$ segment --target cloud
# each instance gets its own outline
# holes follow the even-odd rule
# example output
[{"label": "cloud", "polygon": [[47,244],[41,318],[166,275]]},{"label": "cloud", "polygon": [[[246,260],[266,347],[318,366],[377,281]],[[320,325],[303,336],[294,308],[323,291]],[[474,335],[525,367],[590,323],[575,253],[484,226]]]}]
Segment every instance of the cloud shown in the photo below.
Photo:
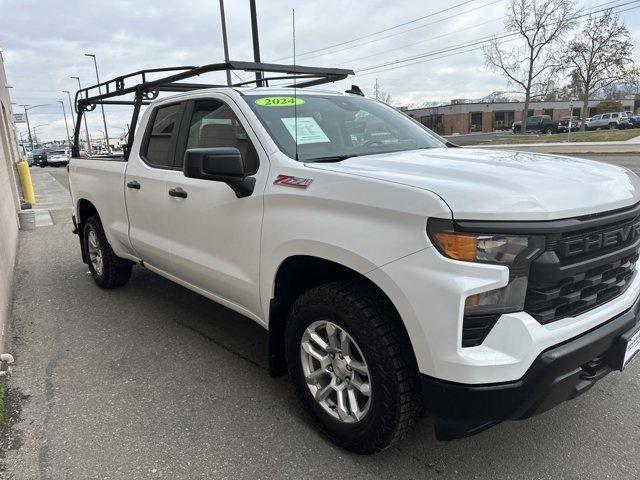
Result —
[{"label": "cloud", "polygon": [[[42,138],[64,138],[66,134],[59,100],[68,101],[62,90],[76,91],[77,85],[69,76],[80,76],[84,86],[95,83],[94,63],[84,53],[97,54],[102,80],[139,69],[173,65],[196,65],[220,61],[223,57],[218,2],[210,0],[165,0],[161,2],[144,0],[47,0],[0,0],[0,14],[3,20],[0,38],[13,102],[50,105],[30,111],[31,124],[50,124],[40,128]],[[284,58],[283,62],[292,62],[292,8],[296,11],[296,40],[299,64],[361,68],[452,46],[504,31],[501,19],[506,1],[479,0],[402,27],[314,53],[308,52],[361,37],[460,4],[462,0],[427,2],[416,0],[369,0],[365,2],[347,2],[336,0],[257,0],[262,59],[268,61]],[[358,84],[368,95],[372,94],[375,81],[399,103],[417,103],[428,100],[448,101],[453,98],[477,98],[508,87],[503,77],[486,69],[481,52],[474,51],[438,59],[432,59],[410,66],[398,65],[375,74],[365,71],[353,78],[336,84],[334,88],[344,90],[353,83]],[[231,59],[253,60],[248,1],[225,0]],[[112,136],[117,135],[130,119],[130,108],[107,106],[106,111]],[[640,10],[632,10],[622,14],[636,42],[640,42],[640,29],[632,27],[640,22]],[[103,129],[101,116],[98,109],[88,114],[89,127],[92,135],[98,136]],[[601,2],[590,0],[575,5],[587,8],[596,6]],[[223,83],[224,74],[211,74],[209,81]]]}]

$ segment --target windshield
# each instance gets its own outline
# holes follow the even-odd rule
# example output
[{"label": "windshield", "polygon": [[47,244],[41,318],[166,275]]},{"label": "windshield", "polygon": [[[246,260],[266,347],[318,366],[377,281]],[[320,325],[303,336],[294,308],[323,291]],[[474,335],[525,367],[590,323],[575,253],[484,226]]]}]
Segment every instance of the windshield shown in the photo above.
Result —
[{"label": "windshield", "polygon": [[445,147],[445,145],[426,129],[395,109],[379,102],[360,97],[329,95],[304,95],[287,96],[247,95],[243,97],[258,117],[281,150],[290,157],[296,159],[296,135],[297,137],[297,159],[301,161],[326,160],[339,160],[353,156],[420,149]]}]

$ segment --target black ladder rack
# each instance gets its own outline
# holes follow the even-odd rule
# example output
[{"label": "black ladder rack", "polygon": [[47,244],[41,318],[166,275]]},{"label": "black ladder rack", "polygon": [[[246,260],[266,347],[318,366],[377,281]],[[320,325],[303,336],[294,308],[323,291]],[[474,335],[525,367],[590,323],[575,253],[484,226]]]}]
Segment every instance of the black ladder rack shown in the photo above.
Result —
[{"label": "black ladder rack", "polygon": [[[80,144],[79,139],[82,117],[84,112],[94,110],[98,104],[125,105],[132,105],[134,109],[127,137],[127,144],[124,151],[126,160],[131,149],[141,105],[146,105],[159,96],[159,92],[183,92],[207,88],[226,87],[229,85],[189,83],[180,83],[180,81],[206,73],[221,71],[235,71],[273,73],[281,75],[235,83],[229,87],[239,87],[256,83],[259,87],[271,80],[281,80],[288,79],[294,82],[286,87],[304,88],[342,80],[354,74],[353,70],[343,69],[235,61],[198,66],[182,66],[147,69],[120,76],[95,85],[78,90],[75,96],[75,109],[77,116],[74,131],[74,142],[72,148],[72,157],[79,157]],[[164,77],[149,79],[148,76],[160,73],[170,73]],[[118,100],[114,99],[131,94],[135,95],[132,100]]]}]

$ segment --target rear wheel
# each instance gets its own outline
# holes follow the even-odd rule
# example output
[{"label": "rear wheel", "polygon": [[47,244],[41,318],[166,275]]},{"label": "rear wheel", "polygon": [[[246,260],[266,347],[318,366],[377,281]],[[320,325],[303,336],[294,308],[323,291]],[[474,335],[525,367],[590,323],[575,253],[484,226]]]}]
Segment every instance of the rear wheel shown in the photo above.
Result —
[{"label": "rear wheel", "polygon": [[106,289],[117,288],[127,283],[131,275],[133,263],[128,260],[117,257],[109,244],[98,216],[92,216],[84,222],[83,235],[84,248],[87,256],[88,265],[93,279],[98,286]]},{"label": "rear wheel", "polygon": [[326,284],[307,291],[297,299],[290,311],[286,332],[287,364],[297,395],[322,431],[337,444],[356,453],[374,453],[389,446],[406,435],[419,417],[422,401],[417,370],[408,339],[395,312],[386,300],[370,286],[363,283],[346,281]]}]

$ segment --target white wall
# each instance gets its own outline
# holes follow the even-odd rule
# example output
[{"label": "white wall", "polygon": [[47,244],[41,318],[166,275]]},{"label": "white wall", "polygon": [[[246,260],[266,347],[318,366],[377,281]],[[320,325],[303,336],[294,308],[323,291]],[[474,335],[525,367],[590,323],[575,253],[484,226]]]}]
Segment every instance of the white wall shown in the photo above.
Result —
[{"label": "white wall", "polygon": [[19,206],[18,191],[14,164],[19,160],[16,139],[12,121],[13,117],[9,93],[1,52],[0,53],[0,353],[4,353],[5,337],[7,327],[11,298],[13,275],[18,244],[18,224],[17,213]]}]

